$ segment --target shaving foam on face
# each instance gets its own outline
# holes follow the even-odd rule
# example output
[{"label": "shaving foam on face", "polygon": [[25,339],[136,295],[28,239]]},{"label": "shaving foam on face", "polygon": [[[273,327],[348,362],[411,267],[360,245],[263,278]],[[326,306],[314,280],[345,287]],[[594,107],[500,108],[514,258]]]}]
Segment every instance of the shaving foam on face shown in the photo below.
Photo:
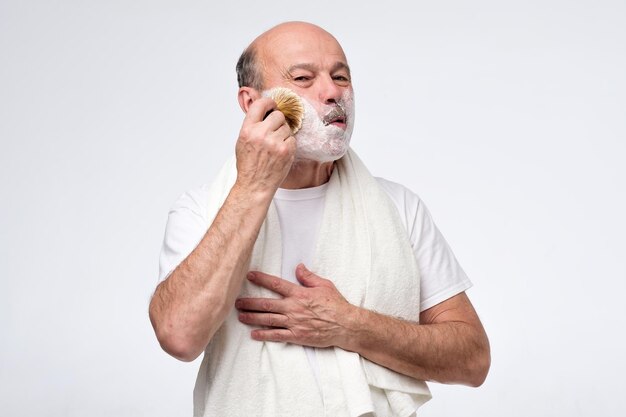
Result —
[{"label": "shaving foam on face", "polygon": [[[294,135],[296,142],[296,159],[305,159],[320,162],[330,162],[339,159],[347,152],[354,124],[354,100],[352,91],[346,90],[340,99],[333,105],[322,105],[318,113],[314,106],[305,98],[300,95],[301,103],[304,109],[300,128]],[[295,93],[287,89],[276,88],[261,92],[263,96],[272,98],[276,91],[285,90]],[[345,130],[332,124],[333,118],[342,116],[345,124]]]},{"label": "shaving foam on face", "polygon": [[[301,97],[304,108],[304,115],[301,128],[295,135],[297,145],[296,158],[312,160],[320,162],[330,162],[339,159],[347,152],[354,124],[354,101],[352,92],[347,89],[335,105],[323,105],[320,110],[321,116],[307,99]],[[328,123],[329,117],[338,114],[344,113],[345,130],[337,126]]]}]

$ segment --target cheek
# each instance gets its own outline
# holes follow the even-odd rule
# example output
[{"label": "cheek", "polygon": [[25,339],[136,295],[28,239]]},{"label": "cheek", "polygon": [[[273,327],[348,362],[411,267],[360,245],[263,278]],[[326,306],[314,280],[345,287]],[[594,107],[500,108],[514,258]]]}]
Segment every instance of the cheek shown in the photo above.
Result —
[{"label": "cheek", "polygon": [[303,136],[307,134],[313,134],[319,131],[323,126],[322,121],[317,111],[309,101],[305,99],[302,101],[304,109],[304,114],[301,129],[296,135],[297,138],[298,135]]},{"label": "cheek", "polygon": [[346,90],[342,96],[342,103],[347,114],[352,117],[354,116],[354,99],[353,92],[350,90]]},{"label": "cheek", "polygon": [[310,97],[306,94],[302,94],[302,92],[298,90],[294,89],[293,91],[301,98],[304,105],[307,111],[312,111],[316,116],[322,114],[322,109],[323,105],[317,101],[314,97]]}]

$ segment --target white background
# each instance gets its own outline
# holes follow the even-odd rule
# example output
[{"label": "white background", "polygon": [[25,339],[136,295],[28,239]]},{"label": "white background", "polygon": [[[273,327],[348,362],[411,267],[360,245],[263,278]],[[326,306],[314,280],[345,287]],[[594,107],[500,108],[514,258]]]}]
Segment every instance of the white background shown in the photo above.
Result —
[{"label": "white background", "polygon": [[491,373],[481,389],[431,384],[435,398],[422,409],[421,416],[626,416],[623,390],[626,314],[624,303],[626,210],[626,4],[622,1],[526,1],[350,2],[226,1],[0,1],[0,413],[4,416],[191,416],[193,383],[199,362],[181,363],[161,352],[148,320],[147,305],[157,280],[158,257],[169,207],[184,190],[209,181],[233,149],[242,117],[236,101],[235,59],[257,34],[284,20],[307,20],[325,27],[342,42],[353,71],[358,111],[352,144],[374,174],[402,183],[421,195],[475,286],[469,292],[490,336],[493,354]]}]

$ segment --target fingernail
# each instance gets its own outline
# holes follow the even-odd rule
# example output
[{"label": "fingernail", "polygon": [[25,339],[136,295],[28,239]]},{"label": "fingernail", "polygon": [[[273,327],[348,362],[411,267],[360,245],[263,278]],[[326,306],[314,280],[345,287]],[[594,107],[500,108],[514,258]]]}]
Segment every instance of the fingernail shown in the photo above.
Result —
[{"label": "fingernail", "polygon": [[252,279],[254,278],[254,274],[253,272],[249,272],[247,275],[247,279],[251,280]]}]

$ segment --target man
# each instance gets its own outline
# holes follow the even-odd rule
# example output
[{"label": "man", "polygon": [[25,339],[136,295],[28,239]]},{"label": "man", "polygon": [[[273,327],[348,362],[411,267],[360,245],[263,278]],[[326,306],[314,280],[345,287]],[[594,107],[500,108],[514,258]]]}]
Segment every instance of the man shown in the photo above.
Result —
[{"label": "man", "polygon": [[[316,26],[298,21],[278,25],[255,39],[238,61],[239,103],[246,115],[236,144],[236,164],[225,167],[213,185],[184,194],[170,212],[161,260],[161,280],[150,303],[150,317],[158,339],[166,353],[188,362],[205,353],[194,392],[194,414],[236,416],[288,415],[311,416],[410,415],[431,396],[422,380],[478,386],[484,381],[490,364],[489,344],[484,329],[464,291],[471,285],[416,195],[397,184],[372,177],[348,146],[354,122],[352,87],[348,63],[341,47],[332,35]],[[294,135],[274,101],[264,95],[274,87],[288,87],[301,97],[306,111],[301,131]]]}]

